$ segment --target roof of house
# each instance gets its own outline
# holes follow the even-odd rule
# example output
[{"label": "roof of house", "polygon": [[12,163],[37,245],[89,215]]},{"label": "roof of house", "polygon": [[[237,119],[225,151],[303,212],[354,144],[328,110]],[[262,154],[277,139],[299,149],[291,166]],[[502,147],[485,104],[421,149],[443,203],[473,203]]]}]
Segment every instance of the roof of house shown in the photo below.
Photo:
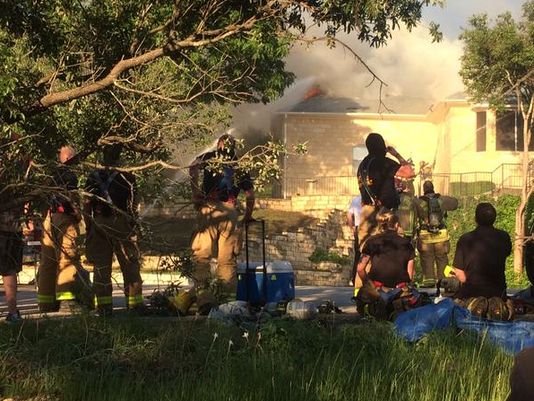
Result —
[{"label": "roof of house", "polygon": [[335,97],[322,94],[306,99],[286,110],[279,110],[282,112],[297,112],[320,113],[371,113],[394,114],[418,114],[423,115],[429,112],[434,101],[430,99],[417,98],[413,97],[396,97],[388,96],[382,98],[382,103],[378,98],[372,99],[349,98],[343,97]]},{"label": "roof of house", "polygon": [[467,96],[465,92],[461,91],[457,92],[456,92],[448,96],[447,96],[445,100],[467,100]]}]

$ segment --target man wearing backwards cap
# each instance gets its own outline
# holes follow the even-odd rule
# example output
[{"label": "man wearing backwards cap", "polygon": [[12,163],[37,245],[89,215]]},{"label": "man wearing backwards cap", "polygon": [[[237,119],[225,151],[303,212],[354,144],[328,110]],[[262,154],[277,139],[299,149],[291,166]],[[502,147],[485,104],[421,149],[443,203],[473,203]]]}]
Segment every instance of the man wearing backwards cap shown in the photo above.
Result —
[{"label": "man wearing backwards cap", "polygon": [[[365,224],[360,223],[359,239],[361,245],[368,236],[372,235],[376,227],[376,222],[373,217],[380,207],[384,207],[388,209],[397,209],[399,205],[399,197],[395,185],[394,177],[400,167],[399,161],[402,165],[407,163],[394,148],[390,146],[386,147],[384,140],[380,134],[376,133],[370,133],[366,139],[366,144],[369,154],[363,159],[358,168],[357,175],[359,187],[362,198],[362,220],[367,220]],[[387,152],[396,158],[399,162],[387,157],[386,156]]]},{"label": "man wearing backwards cap", "polygon": [[[407,164],[406,160],[391,146],[386,146],[384,139],[379,133],[370,133],[367,137],[365,143],[369,154],[363,159],[358,168],[357,175],[360,193],[362,198],[362,205],[358,235],[360,247],[364,245],[366,240],[377,231],[378,225],[376,221],[376,215],[381,208],[393,209],[397,209],[400,201],[398,193],[395,186],[395,176],[401,165]],[[361,287],[360,279],[356,277],[355,288]],[[398,160],[398,162],[390,158],[386,157],[387,152]]]}]

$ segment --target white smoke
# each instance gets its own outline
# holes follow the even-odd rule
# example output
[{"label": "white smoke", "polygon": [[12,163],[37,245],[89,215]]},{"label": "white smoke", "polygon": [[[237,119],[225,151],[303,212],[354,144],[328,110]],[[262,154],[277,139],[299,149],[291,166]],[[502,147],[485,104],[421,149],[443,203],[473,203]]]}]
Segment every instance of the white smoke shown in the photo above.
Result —
[{"label": "white smoke", "polygon": [[378,100],[382,95],[387,107],[387,96],[411,98],[422,98],[428,101],[429,105],[455,93],[463,90],[459,73],[462,48],[459,40],[445,39],[438,43],[432,43],[427,28],[417,28],[409,32],[405,29],[396,31],[386,47],[376,49],[360,42],[353,36],[343,35],[339,38],[354,50],[374,73],[387,84],[380,93],[379,84],[354,56],[340,45],[330,49],[323,41],[310,45],[296,44],[287,59],[287,68],[297,76],[295,84],[288,88],[280,99],[268,105],[254,104],[244,104],[235,109],[233,115],[233,125],[242,136],[247,132],[254,136],[259,132],[268,133],[273,113],[277,111],[289,111],[291,107],[303,100],[305,94],[313,85],[318,85],[325,94],[332,97],[344,97],[352,99]]},{"label": "white smoke", "polygon": [[[358,41],[354,36],[343,35],[338,38],[352,48],[374,73],[387,84],[382,95],[390,96],[415,97],[436,100],[442,99],[463,88],[458,74],[462,49],[460,42],[456,40],[445,39],[441,42],[433,44],[427,30],[423,28],[417,28],[409,32],[405,29],[396,31],[386,47],[380,48],[372,48]],[[321,41],[312,47],[299,45],[294,48],[288,59],[288,68],[300,78],[314,77],[316,83],[331,96],[366,99],[379,99],[379,84],[376,80],[371,84],[373,77],[350,53],[339,44],[334,48],[329,48]]]}]

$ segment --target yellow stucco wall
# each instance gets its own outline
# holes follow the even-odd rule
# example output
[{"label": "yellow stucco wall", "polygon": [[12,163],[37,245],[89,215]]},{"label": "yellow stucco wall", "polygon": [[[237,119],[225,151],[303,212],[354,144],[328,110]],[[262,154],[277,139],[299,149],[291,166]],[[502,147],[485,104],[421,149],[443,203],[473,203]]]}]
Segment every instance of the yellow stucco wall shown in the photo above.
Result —
[{"label": "yellow stucco wall", "polygon": [[438,148],[438,153],[442,154],[444,159],[443,168],[436,171],[452,174],[450,179],[466,181],[492,181],[497,187],[502,186],[509,188],[518,188],[521,184],[521,168],[515,165],[522,162],[522,152],[496,150],[496,122],[494,113],[486,109],[486,151],[476,151],[476,108],[466,102],[458,104],[452,105],[448,108],[441,124],[443,128],[443,138],[444,144],[443,148]]},{"label": "yellow stucco wall", "polygon": [[[352,149],[356,146],[363,146],[367,133],[378,132],[386,139],[386,144],[394,146],[406,159],[410,158],[414,161],[417,171],[420,161],[430,162],[436,175],[435,182],[438,189],[445,190],[448,179],[440,179],[439,175],[453,174],[457,178],[459,173],[478,172],[492,172],[504,163],[519,163],[521,159],[521,152],[497,151],[495,139],[495,115],[487,111],[486,151],[476,152],[476,110],[466,101],[451,101],[438,104],[433,111],[426,115],[354,114],[304,113],[286,113],[278,115],[277,126],[278,136],[286,141],[289,147],[301,142],[308,142],[308,154],[304,156],[287,156],[285,163],[286,177],[300,177],[302,180],[300,192],[309,194],[315,184],[308,181],[318,177],[354,177],[352,162]],[[485,180],[484,174],[463,176],[464,180]],[[354,186],[354,180],[343,184],[343,188]]]},{"label": "yellow stucco wall", "polygon": [[[292,145],[302,142],[308,142],[308,154],[304,156],[288,156],[286,160],[286,177],[292,178],[300,177],[304,180],[319,177],[354,177],[353,164],[353,146],[364,146],[366,136],[371,132],[378,132],[382,134],[387,144],[395,147],[406,159],[411,158],[418,165],[421,160],[429,161],[433,160],[438,142],[438,131],[435,125],[418,117],[398,119],[392,121],[377,117],[365,117],[350,115],[306,114],[289,114],[282,116],[285,122],[281,124],[283,138],[285,132],[286,143],[290,149]],[[337,185],[350,186],[356,187],[355,181],[345,181]],[[310,193],[307,189],[311,184],[302,183],[302,193]],[[354,188],[352,193],[358,190]]]},{"label": "yellow stucco wall", "polygon": [[303,115],[287,115],[285,124],[287,144],[291,146],[300,142],[308,142],[308,153],[305,157],[293,156],[287,156],[287,171],[289,175],[304,177],[317,175],[322,176],[346,176],[353,175],[352,166],[352,147],[357,146],[364,146],[365,138],[369,132],[378,132],[382,134],[388,145],[392,145],[406,158],[411,158],[417,163],[421,160],[431,160],[434,156],[438,139],[436,125],[425,121],[415,121],[405,120],[391,121],[369,118],[356,118],[349,115],[326,116],[301,114]]}]

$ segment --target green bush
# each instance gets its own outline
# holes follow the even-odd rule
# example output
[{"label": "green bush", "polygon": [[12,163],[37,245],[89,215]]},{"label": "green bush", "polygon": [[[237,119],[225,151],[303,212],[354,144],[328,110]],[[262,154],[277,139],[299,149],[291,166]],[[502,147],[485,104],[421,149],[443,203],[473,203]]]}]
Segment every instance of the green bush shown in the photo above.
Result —
[{"label": "green bush", "polygon": [[317,248],[308,259],[313,263],[327,262],[331,262],[336,263],[342,265],[349,265],[353,262],[348,256],[344,256],[332,251],[327,251],[323,249]]},{"label": "green bush", "polygon": [[490,181],[477,181],[475,182],[450,182],[449,187],[449,194],[452,196],[476,196],[482,194],[491,192],[495,189],[495,185]]}]

